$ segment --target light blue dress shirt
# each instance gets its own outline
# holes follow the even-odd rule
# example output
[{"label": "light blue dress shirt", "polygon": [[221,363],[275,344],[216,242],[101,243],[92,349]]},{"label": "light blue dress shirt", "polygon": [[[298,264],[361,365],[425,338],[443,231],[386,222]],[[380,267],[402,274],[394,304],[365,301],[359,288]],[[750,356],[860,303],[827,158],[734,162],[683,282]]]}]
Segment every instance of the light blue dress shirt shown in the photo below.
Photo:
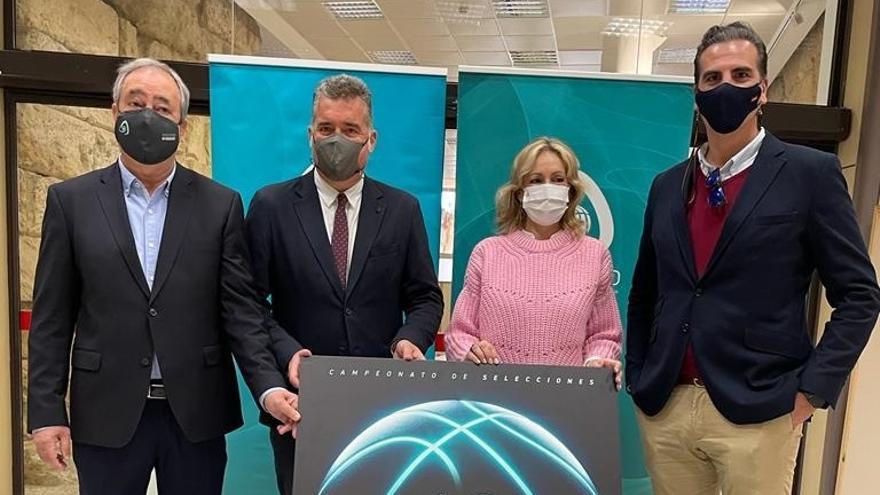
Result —
[{"label": "light blue dress shirt", "polygon": [[[166,180],[150,194],[142,183],[118,160],[121,174],[124,198],[132,234],[140,263],[148,286],[152,289],[168,206],[171,184],[176,171],[176,164]],[[161,372],[157,357],[154,353],[151,374],[151,379],[161,379]]]}]

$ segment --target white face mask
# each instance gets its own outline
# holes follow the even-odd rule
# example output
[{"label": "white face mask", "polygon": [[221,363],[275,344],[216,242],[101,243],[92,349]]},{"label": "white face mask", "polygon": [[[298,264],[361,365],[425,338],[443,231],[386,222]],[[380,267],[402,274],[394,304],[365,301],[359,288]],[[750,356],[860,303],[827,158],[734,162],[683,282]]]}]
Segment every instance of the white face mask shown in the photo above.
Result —
[{"label": "white face mask", "polygon": [[567,209],[569,201],[569,185],[553,184],[541,184],[531,185],[523,189],[522,205],[528,217],[535,223],[542,226],[549,226],[558,223]]}]

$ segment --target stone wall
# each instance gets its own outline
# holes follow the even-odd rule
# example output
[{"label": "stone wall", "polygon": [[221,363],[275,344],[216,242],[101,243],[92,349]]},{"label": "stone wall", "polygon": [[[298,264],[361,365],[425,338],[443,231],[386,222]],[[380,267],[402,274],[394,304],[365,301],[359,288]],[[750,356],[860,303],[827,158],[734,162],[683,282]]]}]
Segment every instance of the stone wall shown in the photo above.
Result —
[{"label": "stone wall", "polygon": [[[205,62],[208,53],[257,54],[261,44],[259,26],[255,20],[228,0],[16,0],[16,42],[19,49],[69,52],[130,57],[147,56],[168,60]],[[31,307],[34,274],[47,189],[50,185],[109,164],[119,156],[114,134],[109,98],[105,109],[38,104],[19,104],[16,109],[19,216],[20,285],[23,310]],[[31,442],[25,441],[25,493],[29,495],[64,495],[77,493],[75,470],[56,473],[41,463]],[[211,175],[209,118],[191,115],[188,119],[188,132],[178,152],[178,159],[185,165],[205,175]],[[27,355],[27,332],[22,335],[23,400],[26,411]]]},{"label": "stone wall", "polygon": [[28,50],[46,50],[130,57],[147,56],[169,60],[204,62],[208,53],[256,54],[260,47],[260,30],[257,22],[236,5],[233,12],[231,0],[16,0],[17,48]]},{"label": "stone wall", "polygon": [[817,92],[823,41],[824,14],[818,20],[788,61],[769,89],[768,94],[769,101],[787,103],[816,104]]}]

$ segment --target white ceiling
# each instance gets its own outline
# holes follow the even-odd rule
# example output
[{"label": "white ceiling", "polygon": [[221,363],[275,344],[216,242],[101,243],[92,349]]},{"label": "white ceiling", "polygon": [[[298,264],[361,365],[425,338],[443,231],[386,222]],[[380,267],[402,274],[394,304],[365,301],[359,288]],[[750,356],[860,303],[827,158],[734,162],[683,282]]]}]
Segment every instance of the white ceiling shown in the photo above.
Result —
[{"label": "white ceiling", "polygon": [[[558,68],[575,70],[601,70],[603,49],[611,42],[602,32],[614,17],[639,18],[669,22],[670,26],[658,51],[667,48],[693,48],[699,43],[702,33],[712,25],[740,20],[749,22],[768,44],[786,17],[793,0],[732,0],[725,15],[697,15],[667,14],[669,0],[548,0],[549,18],[496,18],[491,0],[374,0],[383,13],[383,18],[340,20],[330,13],[320,0],[235,0],[261,24],[265,34],[264,55],[289,56],[360,62],[376,61],[374,51],[410,51],[419,65],[446,66],[455,74],[457,65],[512,65],[509,51],[558,51]],[[655,51],[654,73],[688,75],[693,71],[690,63],[657,64]]]}]

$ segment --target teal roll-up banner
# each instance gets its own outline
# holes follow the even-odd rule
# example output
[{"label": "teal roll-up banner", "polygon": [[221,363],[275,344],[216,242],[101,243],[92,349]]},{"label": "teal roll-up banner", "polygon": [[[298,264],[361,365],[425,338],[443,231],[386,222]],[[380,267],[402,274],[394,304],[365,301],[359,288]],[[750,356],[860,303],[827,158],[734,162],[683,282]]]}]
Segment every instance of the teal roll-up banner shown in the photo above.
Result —
[{"label": "teal roll-up banner", "polygon": [[[428,233],[430,250],[436,265],[439,258],[440,219],[445,115],[446,69],[337,63],[333,62],[212,55],[210,59],[210,93],[213,178],[240,192],[246,206],[258,188],[300,175],[309,167],[311,155],[306,130],[311,120],[313,90],[322,78],[344,72],[362,78],[372,90],[374,125],[378,132],[377,146],[365,170],[368,176],[409,192],[419,200]],[[229,462],[226,474],[225,494],[269,494],[277,491],[267,428],[258,423],[258,410],[239,377],[246,425],[227,437]]]},{"label": "teal roll-up banner", "polygon": [[[461,287],[468,259],[474,246],[482,239],[494,233],[494,195],[497,188],[507,181],[514,156],[529,141],[543,135],[557,137],[570,145],[578,156],[589,187],[587,198],[582,205],[592,221],[589,234],[602,240],[610,248],[617,274],[615,287],[623,319],[638,246],[649,188],[654,175],[686,157],[694,105],[691,82],[682,78],[642,77],[636,76],[564,73],[548,71],[462,67],[459,76],[458,103],[458,132],[453,290],[456,295]],[[624,393],[619,395],[623,494],[651,494],[651,488],[644,464],[632,402]]]}]

